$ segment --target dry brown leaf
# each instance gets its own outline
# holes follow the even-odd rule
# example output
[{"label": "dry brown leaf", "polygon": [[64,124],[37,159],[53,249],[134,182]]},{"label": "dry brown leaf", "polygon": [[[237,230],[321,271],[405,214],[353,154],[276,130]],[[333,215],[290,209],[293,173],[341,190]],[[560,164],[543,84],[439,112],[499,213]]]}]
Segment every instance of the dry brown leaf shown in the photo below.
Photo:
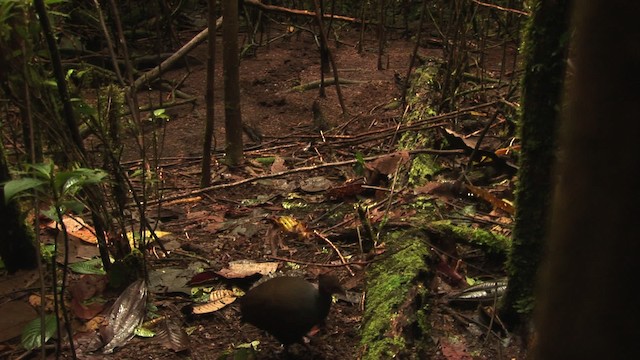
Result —
[{"label": "dry brown leaf", "polygon": [[494,209],[498,209],[504,211],[510,215],[514,215],[515,209],[512,205],[505,201],[496,197],[488,191],[484,189],[468,184],[466,186],[469,191],[480,198],[488,202],[492,205]]},{"label": "dry brown leaf", "polygon": [[394,174],[400,165],[406,164],[409,160],[410,156],[408,151],[399,151],[394,153],[378,158],[376,160],[369,162],[365,165],[369,170],[376,171],[381,174],[387,175]]},{"label": "dry brown leaf", "polygon": [[[97,239],[95,235],[95,231],[92,227],[85,223],[83,219],[79,217],[68,215],[63,215],[63,222],[66,228],[68,235],[72,237],[80,240],[87,243],[92,244],[97,244]],[[56,229],[56,222],[49,222],[46,226],[51,229]]]},{"label": "dry brown leaf", "polygon": [[277,173],[282,172],[288,170],[288,169],[285,164],[285,160],[281,157],[277,156],[276,155],[274,161],[272,164],[270,170],[271,173]]},{"label": "dry brown leaf", "polygon": [[[212,292],[211,296],[216,299],[201,305],[197,305],[193,307],[193,314],[202,314],[209,313],[217,311],[234,302],[236,298],[232,291],[228,290],[220,290]],[[219,291],[220,293],[213,295]]]},{"label": "dry brown leaf", "polygon": [[210,301],[214,301],[230,297],[235,297],[235,293],[231,290],[225,289],[219,289],[211,292],[209,298]]},{"label": "dry brown leaf", "polygon": [[102,312],[105,307],[106,302],[102,301],[85,302],[81,302],[77,299],[73,298],[70,304],[70,308],[74,315],[79,318],[85,320],[89,320],[93,318]]},{"label": "dry brown leaf", "polygon": [[189,349],[190,342],[189,337],[181,325],[172,317],[165,317],[161,323],[156,333],[156,338],[164,347],[172,350],[175,352],[181,352]]},{"label": "dry brown leaf", "polygon": [[[54,310],[54,299],[53,295],[46,295],[45,298],[45,304],[44,308],[45,312],[53,312]],[[29,304],[35,308],[40,308],[41,304],[41,296],[36,294],[33,294],[29,296],[28,300]]]},{"label": "dry brown leaf", "polygon": [[256,274],[267,275],[276,271],[279,265],[279,262],[257,262],[250,260],[238,260],[229,263],[229,267],[216,272],[219,275],[228,279],[235,278],[244,278]]}]

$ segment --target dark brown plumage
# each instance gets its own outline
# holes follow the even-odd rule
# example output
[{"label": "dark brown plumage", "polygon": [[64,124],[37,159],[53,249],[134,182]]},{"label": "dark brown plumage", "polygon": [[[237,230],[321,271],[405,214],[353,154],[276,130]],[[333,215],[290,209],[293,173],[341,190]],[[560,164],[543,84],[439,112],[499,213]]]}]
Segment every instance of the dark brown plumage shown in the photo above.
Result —
[{"label": "dark brown plumage", "polygon": [[302,343],[303,337],[311,330],[313,326],[322,324],[327,316],[332,302],[332,294],[344,292],[336,277],[331,275],[320,275],[318,288],[302,278],[294,277],[278,277],[268,280],[249,290],[240,300],[240,305],[242,316],[242,321],[249,323],[269,333],[285,346],[295,343]]}]

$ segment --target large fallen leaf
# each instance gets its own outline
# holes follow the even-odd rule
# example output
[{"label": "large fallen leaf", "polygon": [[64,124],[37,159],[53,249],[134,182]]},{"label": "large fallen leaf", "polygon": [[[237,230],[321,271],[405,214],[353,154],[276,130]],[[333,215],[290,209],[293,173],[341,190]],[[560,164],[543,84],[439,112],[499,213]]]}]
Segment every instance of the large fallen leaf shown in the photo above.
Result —
[{"label": "large fallen leaf", "polygon": [[[68,235],[73,238],[76,238],[84,242],[91,244],[97,244],[97,239],[95,235],[95,231],[92,227],[85,223],[83,219],[79,217],[68,215],[64,215],[62,221],[64,224]],[[52,222],[46,225],[49,229],[56,229],[57,225],[56,222]]]},{"label": "large fallen leaf", "polygon": [[301,190],[311,193],[319,192],[324,191],[329,189],[333,186],[333,182],[323,176],[313,177],[307,178],[301,181],[300,186]]},{"label": "large fallen leaf", "polygon": [[[196,271],[191,268],[186,269],[178,268],[158,268],[150,271],[149,274],[149,290],[154,293],[159,293],[163,294],[172,293],[183,293],[189,295],[191,294],[191,286],[187,284],[194,275]],[[205,266],[207,264],[201,263]]]},{"label": "large fallen leaf", "polygon": [[143,280],[137,280],[127,287],[123,293],[118,298],[113,305],[108,318],[109,324],[101,331],[103,342],[107,344],[102,348],[103,354],[112,353],[116,347],[120,347],[127,343],[135,334],[135,330],[143,321],[146,311],[146,304],[148,292],[147,283]]},{"label": "large fallen leaf", "polygon": [[244,278],[256,274],[267,275],[276,271],[279,264],[278,262],[257,262],[249,260],[240,260],[236,261],[229,262],[229,267],[216,272],[219,275],[229,279],[234,278]]},{"label": "large fallen leaf", "polygon": [[0,305],[0,342],[3,342],[19,336],[26,324],[33,320],[37,317],[37,313],[35,309],[27,303],[22,301],[11,301]]},{"label": "large fallen leaf", "polygon": [[408,151],[400,151],[378,158],[365,164],[365,167],[370,170],[385,175],[392,175],[397,171],[398,167],[408,162],[410,158],[410,155]]},{"label": "large fallen leaf", "polygon": [[73,313],[78,317],[85,320],[91,319],[102,311],[105,305],[105,302],[101,296],[106,287],[107,281],[107,277],[98,275],[84,275],[78,279],[72,280],[68,288],[72,298],[70,306]]},{"label": "large fallen leaf", "polygon": [[214,312],[219,310],[232,303],[236,300],[236,296],[232,290],[225,289],[216,290],[210,293],[210,302],[203,304],[194,306],[192,310],[193,314],[201,314]]},{"label": "large fallen leaf", "polygon": [[176,320],[174,317],[166,317],[160,324],[156,334],[156,338],[164,347],[172,350],[175,352],[181,352],[189,349],[190,342],[187,334],[181,325]]}]

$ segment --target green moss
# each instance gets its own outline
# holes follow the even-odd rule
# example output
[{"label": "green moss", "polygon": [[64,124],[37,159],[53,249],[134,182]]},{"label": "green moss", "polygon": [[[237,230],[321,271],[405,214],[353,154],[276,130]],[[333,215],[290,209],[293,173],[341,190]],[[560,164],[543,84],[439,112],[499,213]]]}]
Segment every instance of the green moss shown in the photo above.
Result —
[{"label": "green moss", "polygon": [[451,237],[455,239],[479,246],[489,253],[498,254],[506,256],[511,246],[511,240],[507,237],[482,229],[461,225],[456,225],[447,220],[442,220],[440,221],[431,222],[428,226],[430,230],[440,233],[444,236]]},{"label": "green moss", "polygon": [[426,154],[420,154],[415,157],[412,163],[411,168],[409,172],[409,185],[421,185],[428,181],[430,181],[436,173],[440,171],[440,167],[434,160],[433,156]]},{"label": "green moss", "polygon": [[[405,341],[401,336],[389,336],[401,305],[405,303],[410,290],[415,288],[416,279],[420,279],[425,270],[425,260],[428,255],[428,249],[425,242],[421,241],[426,235],[419,231],[398,231],[386,234],[383,240],[388,246],[388,256],[382,260],[373,264],[368,272],[367,291],[367,301],[364,316],[362,335],[362,344],[367,348],[363,359],[372,359],[391,358],[404,350],[406,346]],[[425,296],[426,288],[418,287],[421,292],[418,296]],[[415,318],[408,321],[417,321]]]}]

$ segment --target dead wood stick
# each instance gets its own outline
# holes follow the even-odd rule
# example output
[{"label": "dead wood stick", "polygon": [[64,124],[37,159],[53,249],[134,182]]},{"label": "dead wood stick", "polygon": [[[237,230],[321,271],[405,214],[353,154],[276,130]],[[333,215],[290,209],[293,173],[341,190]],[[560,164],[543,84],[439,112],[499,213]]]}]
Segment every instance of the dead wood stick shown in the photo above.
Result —
[{"label": "dead wood stick", "polygon": [[[306,172],[328,167],[334,167],[348,165],[356,163],[358,159],[351,159],[353,160],[348,160],[321,164],[293,169],[270,174],[257,176],[230,183],[215,185],[195,190],[185,193],[147,201],[147,206],[169,201],[190,197],[210,191],[215,190],[219,190],[234,187],[248,183],[254,182],[260,180],[275,178],[291,174],[302,172]],[[443,155],[459,155],[464,153],[464,150],[446,150],[424,149],[410,150],[409,154],[427,153]],[[381,157],[388,156],[388,153],[364,158],[365,161],[369,161],[377,159]],[[135,204],[128,204],[128,206],[135,206]]]},{"label": "dead wood stick", "polygon": [[366,266],[372,262],[371,260],[367,261],[356,261],[348,262],[345,264],[330,264],[310,262],[277,256],[271,255],[270,254],[269,258],[276,260],[306,265],[310,266],[325,267],[341,267],[351,265]]},{"label": "dead wood stick", "polygon": [[[272,5],[267,5],[258,0],[245,0],[243,4],[259,8],[261,10],[269,12],[274,12],[283,13],[291,15],[297,15],[311,17],[316,17],[315,12],[304,10],[291,9],[284,7]],[[345,21],[350,22],[361,23],[361,20],[354,18],[345,16],[328,14],[324,14],[324,18]]]},{"label": "dead wood stick", "polygon": [[[200,32],[181,48],[159,65],[148,71],[143,74],[134,81],[133,88],[134,90],[138,90],[141,86],[154,80],[164,71],[170,68],[177,61],[181,59],[198,45],[208,38],[208,28]],[[223,19],[221,17],[216,20],[216,30],[220,27]]]},{"label": "dead wood stick", "polygon": [[316,230],[314,230],[313,233],[320,238],[329,244],[334,250],[340,259],[342,263],[349,272],[351,276],[355,276],[355,274],[351,268],[349,267],[348,263],[341,253],[339,249],[325,236]]},{"label": "dead wood stick", "polygon": [[[292,92],[296,91],[301,92],[308,90],[316,89],[320,87],[321,81],[318,80],[307,83],[295,86],[285,91],[288,92]],[[359,84],[368,83],[371,81],[364,81],[344,79],[339,79],[339,84]],[[336,84],[335,79],[328,79],[324,81],[324,86]]]}]

